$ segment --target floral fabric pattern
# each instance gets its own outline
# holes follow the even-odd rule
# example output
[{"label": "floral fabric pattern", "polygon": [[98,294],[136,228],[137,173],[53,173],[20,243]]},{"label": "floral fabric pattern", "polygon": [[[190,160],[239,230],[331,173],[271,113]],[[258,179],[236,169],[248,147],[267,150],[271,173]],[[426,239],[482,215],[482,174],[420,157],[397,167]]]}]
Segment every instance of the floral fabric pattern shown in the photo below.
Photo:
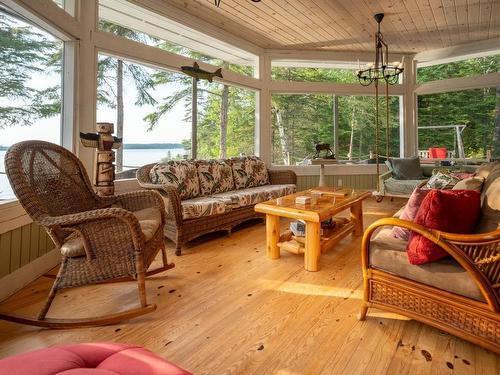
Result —
[{"label": "floral fabric pattern", "polygon": [[428,181],[426,187],[432,189],[450,189],[454,187],[459,181],[460,180],[448,174],[438,171],[437,173],[433,174],[433,175]]},{"label": "floral fabric pattern", "polygon": [[269,175],[265,163],[255,156],[250,156],[248,157],[232,158],[231,161],[232,162],[233,176],[236,189],[242,189],[250,187],[256,187],[270,184],[269,183]]},{"label": "floral fabric pattern", "polygon": [[185,200],[181,202],[182,210],[182,215],[184,220],[221,214],[231,211],[232,207],[231,199],[226,198],[202,197],[197,198]]},{"label": "floral fabric pattern", "polygon": [[234,189],[233,174],[231,164],[223,160],[203,160],[197,162],[197,168],[200,187],[200,194],[203,196],[230,191]]},{"label": "floral fabric pattern", "polygon": [[192,162],[182,160],[184,161],[169,161],[166,163],[160,163],[155,165],[150,171],[150,179],[153,184],[159,184],[169,186],[176,188],[182,200],[187,199],[194,198],[200,195],[200,187],[197,169],[195,164]]},{"label": "floral fabric pattern", "polygon": [[212,196],[214,198],[228,198],[231,200],[233,209],[254,205],[258,203],[277,198],[286,195],[293,194],[296,189],[295,185],[291,184],[287,185],[269,185],[250,188],[217,194]]}]

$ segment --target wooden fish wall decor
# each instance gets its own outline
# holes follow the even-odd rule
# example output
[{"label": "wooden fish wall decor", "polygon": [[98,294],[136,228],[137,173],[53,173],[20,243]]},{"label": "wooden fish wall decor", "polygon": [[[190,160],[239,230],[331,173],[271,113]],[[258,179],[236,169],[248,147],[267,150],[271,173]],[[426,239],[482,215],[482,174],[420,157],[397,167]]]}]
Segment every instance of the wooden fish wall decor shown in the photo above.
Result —
[{"label": "wooden fish wall decor", "polygon": [[220,68],[218,69],[214,72],[209,72],[204,70],[199,67],[198,63],[195,62],[192,67],[190,66],[181,66],[181,71],[185,74],[194,78],[197,80],[202,79],[207,80],[212,83],[214,77],[216,77],[223,78],[222,73],[222,69]]}]

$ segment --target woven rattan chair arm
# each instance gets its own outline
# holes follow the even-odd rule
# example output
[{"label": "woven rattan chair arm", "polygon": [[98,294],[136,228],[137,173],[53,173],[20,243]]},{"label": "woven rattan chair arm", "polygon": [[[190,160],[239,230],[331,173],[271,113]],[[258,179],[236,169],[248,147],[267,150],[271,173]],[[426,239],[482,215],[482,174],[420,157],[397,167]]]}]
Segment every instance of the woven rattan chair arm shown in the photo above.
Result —
[{"label": "woven rattan chair arm", "polygon": [[[141,252],[144,247],[145,239],[137,219],[131,212],[122,208],[105,208],[73,214],[54,217],[48,216],[39,219],[39,223],[44,226],[51,228],[58,227],[68,232],[78,232],[84,239],[86,253],[89,260],[100,254],[103,250],[95,247],[92,245],[105,242],[107,249],[116,249],[123,246],[123,242],[116,242],[113,233],[120,233],[129,228],[131,242],[130,251]],[[107,228],[103,232],[102,228]]]},{"label": "woven rattan chair arm", "polygon": [[167,220],[174,221],[177,227],[182,226],[183,221],[181,200],[180,196],[178,192],[174,187],[168,186],[164,186],[161,193],[167,198],[165,202],[165,210],[167,214]]},{"label": "woven rattan chair arm", "polygon": [[59,216],[46,216],[36,219],[42,226],[69,226],[83,223],[87,221],[111,218],[115,218],[117,217],[123,220],[133,220],[137,221],[133,213],[122,208],[103,208],[105,209],[100,209]]},{"label": "woven rattan chair arm", "polygon": [[469,244],[479,245],[496,243],[500,243],[500,230],[483,234],[460,234],[448,233],[434,230],[412,222],[395,218],[383,218],[370,225],[365,231],[362,241],[362,266],[364,271],[369,268],[369,247],[371,238],[376,229],[385,226],[396,226],[406,228],[423,236],[439,246],[458,262],[469,274],[471,278],[477,285],[491,308],[495,311],[500,310],[499,297],[496,291],[492,288],[492,284],[475,259],[466,251],[449,240],[454,239],[459,239],[462,241],[470,240]]},{"label": "woven rattan chair arm", "polygon": [[157,208],[162,212],[162,222],[165,223],[165,205],[163,200],[161,196],[157,191],[147,190],[140,190],[136,191],[120,194],[115,196],[117,203],[121,205],[125,209],[131,211],[137,211],[143,209],[152,207]]},{"label": "woven rattan chair arm", "polygon": [[268,172],[270,181],[270,184],[295,184],[296,186],[297,181],[297,177],[295,173],[291,170],[270,170],[269,168]]}]

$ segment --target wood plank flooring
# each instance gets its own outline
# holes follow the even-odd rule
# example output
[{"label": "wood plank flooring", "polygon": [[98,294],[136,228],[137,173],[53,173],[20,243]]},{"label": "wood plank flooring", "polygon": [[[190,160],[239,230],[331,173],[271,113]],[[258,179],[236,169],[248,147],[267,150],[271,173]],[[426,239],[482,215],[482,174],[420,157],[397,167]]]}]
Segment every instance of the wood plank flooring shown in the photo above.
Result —
[{"label": "wood plank flooring", "polygon": [[[362,278],[360,268],[359,239],[349,236],[321,258],[321,271],[308,273],[303,267],[303,256],[282,252],[281,259],[273,261],[265,258],[265,225],[258,223],[236,230],[230,237],[217,234],[188,246],[181,257],[174,257],[172,244],[168,243],[169,260],[176,262],[176,267],[147,281],[148,302],[158,304],[157,312],[118,325],[85,329],[63,330],[48,330],[0,322],[0,357],[61,343],[98,341],[125,342],[142,345],[196,374],[275,374],[283,375],[318,374],[500,374],[500,357],[448,334],[400,316],[371,309],[365,322],[355,320],[360,304]],[[138,304],[136,284],[132,282],[80,288],[61,292],[56,298],[48,315],[54,317],[97,315]],[[36,314],[44,300],[52,280],[41,278],[0,305],[24,313]],[[376,203],[370,199],[364,202],[365,226],[377,219],[394,213],[404,202],[399,200]]]}]

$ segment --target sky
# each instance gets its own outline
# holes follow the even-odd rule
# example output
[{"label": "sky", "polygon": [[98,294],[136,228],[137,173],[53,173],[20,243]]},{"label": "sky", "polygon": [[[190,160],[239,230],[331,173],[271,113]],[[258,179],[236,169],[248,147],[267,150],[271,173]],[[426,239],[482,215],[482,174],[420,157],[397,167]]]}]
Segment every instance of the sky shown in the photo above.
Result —
[{"label": "sky", "polygon": [[[147,126],[142,118],[153,111],[153,106],[145,106],[139,107],[135,105],[135,88],[131,79],[125,79],[124,84],[124,143],[179,143],[184,139],[190,139],[191,123],[184,121],[184,107],[182,102],[178,103],[173,109],[160,120],[154,130],[147,132]],[[16,126],[0,129],[0,145],[7,146],[23,140],[36,139],[60,143],[60,125],[61,117],[57,115],[50,118],[37,120],[30,126]],[[43,89],[57,85],[60,80],[60,75],[52,72],[48,74],[45,72],[33,74],[27,86],[37,89]],[[171,94],[180,87],[175,83],[170,83],[158,87],[151,93],[154,98],[161,103],[162,99]],[[98,106],[96,118],[97,122],[111,122],[116,124],[116,109]],[[58,41],[49,34],[39,29],[36,31],[43,35],[47,40]],[[0,98],[0,106],[12,103],[12,99]],[[27,26],[23,21],[14,21],[21,26]],[[150,73],[153,69],[146,68]]]}]

